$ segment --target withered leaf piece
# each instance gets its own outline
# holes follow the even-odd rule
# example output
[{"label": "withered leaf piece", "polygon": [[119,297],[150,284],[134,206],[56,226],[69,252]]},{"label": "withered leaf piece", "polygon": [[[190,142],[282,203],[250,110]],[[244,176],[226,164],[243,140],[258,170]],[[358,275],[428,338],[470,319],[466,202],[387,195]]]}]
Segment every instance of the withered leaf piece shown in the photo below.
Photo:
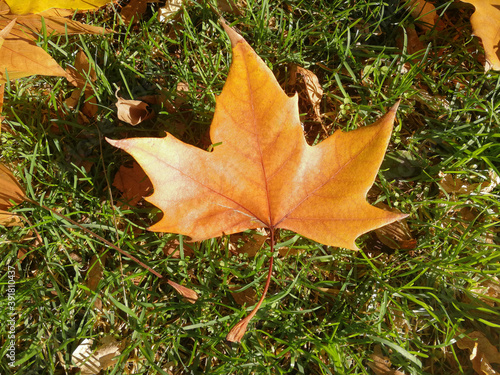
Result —
[{"label": "withered leaf piece", "polygon": [[474,34],[481,39],[485,52],[486,59],[485,68],[485,72],[491,69],[496,70],[500,70],[500,0],[461,0],[464,2],[472,4],[476,10],[472,15],[470,20]]},{"label": "withered leaf piece", "polygon": [[370,354],[369,356],[372,361],[366,363],[373,371],[377,375],[405,375],[405,374],[397,370],[391,368],[391,362],[389,358],[383,355],[382,351],[379,345],[376,345],[374,349],[374,353]]},{"label": "withered leaf piece", "polygon": [[418,20],[418,26],[422,29],[426,31],[431,29],[434,27],[436,19],[438,16],[436,12],[435,7],[432,3],[424,0],[411,0],[408,4],[408,6],[411,10],[411,15]]},{"label": "withered leaf piece", "polygon": [[305,84],[307,92],[307,96],[313,108],[316,121],[321,121],[321,115],[320,106],[323,94],[323,90],[316,75],[311,71],[307,69],[297,66],[297,73],[302,76]]},{"label": "withered leaf piece", "polygon": [[117,362],[117,358],[121,353],[121,343],[116,340],[113,336],[105,336],[99,341],[98,346],[94,351],[91,347],[93,343],[93,339],[84,339],[72,354],[72,358],[74,365],[80,368],[82,375],[91,375],[96,374],[105,369],[111,366]]},{"label": "withered leaf piece", "polygon": [[76,54],[74,68],[68,68],[67,71],[69,77],[68,78],[76,87],[71,96],[65,101],[68,107],[73,108],[76,106],[81,96],[83,90],[85,101],[80,111],[86,116],[90,118],[94,117],[97,113],[98,108],[97,105],[97,100],[93,93],[91,82],[95,82],[97,79],[96,72],[90,64],[84,51],[81,50]]},{"label": "withered leaf piece", "polygon": [[397,105],[374,124],[346,133],[338,131],[318,145],[310,146],[305,141],[299,117],[297,95],[291,98],[284,93],[270,70],[241,36],[229,27],[224,26],[230,37],[233,49],[233,60],[226,84],[218,99],[210,134],[214,147],[211,153],[183,143],[169,134],[164,138],[134,138],[108,142],[130,153],[141,165],[153,183],[155,193],[146,199],[161,208],[165,216],[150,230],[185,234],[195,241],[262,227],[289,229],[326,245],[357,249],[354,240],[361,234],[405,217],[406,216],[375,208],[366,201],[366,193],[373,183],[389,141]]},{"label": "withered leaf piece", "polygon": [[198,298],[198,297],[197,293],[193,290],[189,288],[183,286],[170,280],[168,280],[168,284],[171,286],[182,296],[189,302],[191,303],[195,303]]},{"label": "withered leaf piece", "polygon": [[495,363],[500,364],[500,353],[496,347],[492,344],[484,334],[478,331],[475,331],[468,334],[467,336],[457,340],[457,346],[462,349],[468,349],[470,352],[470,359],[476,374],[483,375],[496,375],[499,373],[492,367],[491,363]]},{"label": "withered leaf piece", "polygon": [[19,225],[20,221],[18,216],[7,211],[7,209],[16,204],[23,203],[25,196],[25,194],[23,189],[17,180],[9,170],[2,164],[0,164],[0,225],[8,226]]},{"label": "withered leaf piece", "polygon": [[151,182],[143,170],[138,163],[134,162],[131,168],[122,165],[114,177],[113,185],[122,192],[122,196],[127,205],[134,206],[146,195],[152,190]]}]

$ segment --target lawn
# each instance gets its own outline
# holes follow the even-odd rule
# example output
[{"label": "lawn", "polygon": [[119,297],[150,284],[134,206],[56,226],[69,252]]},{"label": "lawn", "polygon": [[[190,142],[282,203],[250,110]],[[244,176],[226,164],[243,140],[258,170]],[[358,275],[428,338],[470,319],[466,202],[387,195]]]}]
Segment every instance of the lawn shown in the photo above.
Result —
[{"label": "lawn", "polygon": [[[115,32],[104,35],[52,36],[40,35],[39,41],[63,68],[74,64],[76,52],[83,49],[98,79],[86,81],[98,108],[95,116],[82,115],[84,97],[74,109],[65,102],[75,88],[65,78],[33,76],[5,84],[0,161],[11,169],[33,202],[24,202],[11,210],[22,216],[22,226],[0,227],[1,374],[78,374],[74,352],[87,338],[92,340],[91,350],[97,351],[105,340],[116,340],[116,362],[100,374],[491,374],[478,369],[477,363],[488,361],[500,373],[500,358],[491,354],[500,344],[500,198],[500,72],[484,72],[484,53],[480,39],[473,37],[469,19],[475,8],[462,2],[435,1],[439,20],[428,31],[400,2],[293,0],[240,2],[240,14],[217,11],[217,1],[188,1],[171,19],[161,22],[156,18],[161,4],[151,4],[139,22],[126,25],[121,21],[117,4],[76,16],[80,22],[104,26]],[[146,229],[162,217],[159,209],[143,200],[128,206],[113,182],[120,167],[132,165],[132,157],[107,143],[104,138],[157,137],[169,132],[182,141],[207,150],[210,145],[208,133],[217,95],[221,92],[231,64],[231,44],[218,21],[221,15],[234,26],[269,66],[288,95],[298,91],[304,134],[312,146],[337,130],[347,131],[373,123],[400,99],[396,122],[387,154],[367,199],[373,204],[383,204],[409,215],[404,223],[384,232],[370,232],[357,239],[358,251],[325,246],[289,231],[277,231],[274,271],[268,295],[240,344],[225,341],[229,330],[250,311],[264,287],[271,250],[267,243],[254,255],[240,250],[251,242],[253,232],[196,242],[177,234],[151,232]],[[115,90],[126,99],[155,96],[154,115],[135,127],[117,119]],[[315,73],[324,91],[318,119],[307,96],[305,78],[293,75],[297,65]],[[5,360],[9,345],[7,320],[15,319],[15,365]],[[194,304],[179,295],[167,279],[197,291],[198,299]],[[106,244],[104,238],[161,273],[162,279]],[[9,276],[15,268],[15,315],[7,309]],[[468,336],[478,338],[475,356],[466,348]],[[383,239],[395,231],[397,240]]]}]

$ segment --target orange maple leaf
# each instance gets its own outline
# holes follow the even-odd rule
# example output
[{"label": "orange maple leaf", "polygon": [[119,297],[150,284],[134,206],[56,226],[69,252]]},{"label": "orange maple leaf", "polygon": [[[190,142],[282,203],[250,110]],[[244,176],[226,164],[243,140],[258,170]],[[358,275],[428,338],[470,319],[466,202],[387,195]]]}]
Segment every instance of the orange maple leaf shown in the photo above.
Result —
[{"label": "orange maple leaf", "polygon": [[357,249],[354,240],[360,235],[406,216],[372,207],[366,200],[366,193],[373,183],[389,141],[397,105],[374,124],[346,133],[338,131],[318,145],[310,146],[305,141],[299,117],[297,95],[290,98],[284,93],[270,70],[243,38],[225,25],[233,46],[233,60],[226,84],[217,101],[210,136],[215,146],[211,153],[183,143],[169,134],[164,138],[136,138],[107,141],[128,152],[138,161],[150,178],[154,187],[154,194],[145,199],[162,209],[165,216],[149,230],[184,234],[196,241],[256,228],[266,227],[272,230],[279,228],[291,230],[323,244]]}]

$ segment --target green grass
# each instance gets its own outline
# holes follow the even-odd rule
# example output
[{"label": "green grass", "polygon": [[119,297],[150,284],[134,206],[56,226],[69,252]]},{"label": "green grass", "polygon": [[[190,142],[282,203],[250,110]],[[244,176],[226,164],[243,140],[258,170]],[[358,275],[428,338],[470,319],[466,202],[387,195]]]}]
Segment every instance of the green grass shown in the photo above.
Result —
[{"label": "green grass", "polygon": [[[290,232],[280,231],[276,245],[294,250],[294,255],[277,257],[269,294],[240,345],[227,343],[224,336],[248,312],[231,298],[230,287],[248,287],[261,294],[270,253],[267,246],[252,258],[232,254],[228,238],[218,238],[188,245],[182,235],[151,233],[144,229],[158,220],[158,209],[142,202],[135,208],[118,207],[120,193],[111,185],[118,168],[133,159],[105,142],[104,137],[160,136],[167,131],[187,142],[204,148],[217,96],[222,90],[231,61],[230,43],[217,21],[219,16],[204,2],[187,4],[172,23],[157,22],[153,7],[139,25],[126,27],[111,10],[86,14],[82,20],[112,28],[116,33],[103,36],[61,36],[39,41],[62,66],[72,65],[77,49],[85,50],[99,77],[92,88],[100,107],[97,116],[86,123],[79,123],[77,110],[68,109],[63,102],[73,89],[63,78],[33,77],[11,82],[6,87],[0,162],[11,166],[30,198],[69,217],[158,270],[164,277],[196,290],[200,297],[194,305],[183,300],[168,284],[77,227],[37,205],[25,202],[14,210],[24,217],[24,227],[0,228],[2,323],[7,319],[7,266],[16,266],[19,277],[16,281],[16,374],[71,372],[72,353],[85,338],[97,339],[111,335],[124,344],[117,364],[102,373],[192,374],[374,374],[367,363],[378,345],[393,367],[407,374],[474,374],[467,350],[458,349],[455,340],[472,331],[482,331],[493,345],[499,345],[500,297],[478,295],[477,290],[486,279],[497,283],[500,270],[499,187],[490,192],[446,193],[438,173],[451,174],[469,184],[490,181],[489,171],[500,172],[500,74],[482,71],[480,42],[472,36],[468,19],[472,9],[461,3],[437,2],[444,27],[421,37],[427,49],[413,54],[396,42],[401,30],[416,27],[404,6],[364,1],[247,1],[243,16],[224,14],[275,73],[283,86],[293,63],[315,72],[325,92],[322,103],[323,124],[316,123],[306,102],[300,102],[306,138],[313,144],[337,129],[349,130],[373,122],[401,97],[401,101],[388,155],[369,198],[393,206],[410,215],[407,221],[418,246],[410,250],[387,248],[372,232],[358,239],[359,252],[324,246]],[[189,87],[176,111],[156,105],[157,116],[133,128],[117,121],[114,91],[127,98],[162,94],[171,102],[180,96],[175,87],[182,81]],[[97,293],[88,290],[85,277],[93,256],[107,253]],[[181,258],[167,257],[161,249],[173,239],[179,240]],[[3,359],[0,366],[1,374],[15,373]],[[1,339],[0,355],[4,358],[9,340]],[[88,173],[80,167],[83,160],[93,163]],[[104,308],[100,311],[93,306],[100,297]],[[0,332],[4,338],[8,329],[2,324]]]}]

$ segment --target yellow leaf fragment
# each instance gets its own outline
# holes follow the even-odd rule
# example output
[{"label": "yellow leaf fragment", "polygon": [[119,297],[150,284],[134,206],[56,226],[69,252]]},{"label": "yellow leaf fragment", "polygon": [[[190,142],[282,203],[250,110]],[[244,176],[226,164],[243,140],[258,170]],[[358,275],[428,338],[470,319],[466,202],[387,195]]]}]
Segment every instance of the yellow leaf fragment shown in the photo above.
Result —
[{"label": "yellow leaf fragment", "polygon": [[464,2],[472,4],[476,9],[470,19],[474,35],[481,39],[485,53],[486,60],[485,67],[485,71],[494,70],[500,70],[500,0],[461,0]]},{"label": "yellow leaf fragment", "polygon": [[0,49],[3,44],[4,41],[8,36],[14,26],[16,22],[16,19],[12,19],[0,32]]},{"label": "yellow leaf fragment", "polygon": [[4,0],[9,5],[11,13],[14,14],[21,15],[31,13],[39,13],[52,8],[55,8],[87,10],[99,8],[114,0]]}]

